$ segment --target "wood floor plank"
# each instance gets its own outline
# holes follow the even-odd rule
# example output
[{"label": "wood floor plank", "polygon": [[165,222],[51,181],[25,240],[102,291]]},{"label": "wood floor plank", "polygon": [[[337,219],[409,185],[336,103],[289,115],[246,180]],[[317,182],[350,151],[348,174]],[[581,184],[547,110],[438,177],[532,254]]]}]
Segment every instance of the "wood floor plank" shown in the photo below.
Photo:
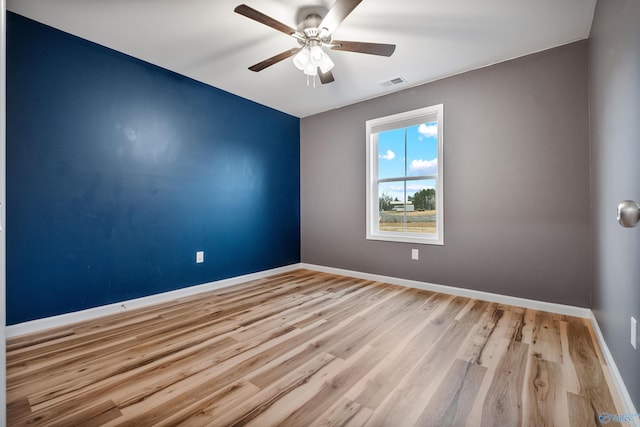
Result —
[{"label": "wood floor plank", "polygon": [[361,310],[368,311],[374,304],[382,299],[392,297],[388,291],[393,287],[375,282],[368,282],[368,286],[348,295],[348,300],[344,301],[336,301],[335,305],[323,309],[312,312],[308,317],[295,323],[293,326],[298,327],[303,327],[316,322],[321,319],[325,319],[337,323],[349,317],[354,310]]},{"label": "wood floor plank", "polygon": [[471,336],[468,344],[461,347],[456,357],[469,363],[476,364],[482,364],[482,355],[499,322],[502,318],[504,314],[504,310],[495,304],[492,304],[488,308],[482,320],[478,323],[476,331]]},{"label": "wood floor plank", "polygon": [[[118,402],[123,409],[123,414],[134,419],[141,419],[148,420],[152,417],[158,420],[166,419],[173,411],[168,409],[178,400],[183,405],[191,405],[211,393],[215,392],[225,386],[240,379],[245,371],[254,368],[298,345],[300,340],[304,340],[303,332],[296,331],[283,335],[269,344],[269,348],[257,347],[216,364],[212,364],[207,357],[198,361],[198,369],[193,369],[186,375],[183,370],[175,372],[173,376],[168,378],[168,383],[157,384],[153,389],[132,399],[124,400]],[[150,412],[149,408],[154,408]]]},{"label": "wood floor plank", "polygon": [[411,306],[419,302],[423,302],[422,298],[417,298],[414,293],[408,292],[403,292],[387,300],[375,310],[365,317],[359,317],[357,325],[353,322],[348,326],[351,331],[348,336],[339,341],[334,343],[331,347],[330,352],[336,356],[343,359],[347,359],[363,346],[368,344],[380,335],[400,321],[406,316]]},{"label": "wood floor plank", "polygon": [[[536,324],[536,318],[539,312],[537,310],[527,309],[526,308],[524,318],[524,324],[522,330],[523,338],[522,342],[528,344],[532,344],[534,332]],[[560,318],[555,321],[560,322]]]},{"label": "wood floor plank", "polygon": [[87,400],[80,409],[72,405],[65,405],[64,409],[42,411],[34,414],[24,414],[11,420],[8,425],[30,425],[53,426],[80,426],[100,426],[120,417],[121,413],[116,404],[112,401],[99,402],[97,403]]},{"label": "wood floor plank", "polygon": [[[490,369],[495,368],[501,359],[508,346],[504,343],[508,343],[514,335],[514,324],[518,323],[512,319],[513,315],[513,307],[499,305],[494,309],[504,313],[500,316],[492,316],[491,322],[497,322],[492,333],[488,336],[487,341],[477,359],[477,363]],[[516,319],[520,315],[516,312]]]},{"label": "wood floor plank", "polygon": [[564,357],[563,358],[562,368],[563,386],[564,390],[572,393],[576,395],[580,393],[580,387],[575,367],[572,359],[570,356],[568,330],[568,321],[560,321],[559,325],[560,329],[561,346]]},{"label": "wood floor plank", "polygon": [[297,351],[292,355],[288,354],[283,356],[290,356],[281,361],[275,358],[274,363],[265,364],[266,369],[259,369],[254,373],[247,377],[250,382],[262,389],[281,380],[284,376],[318,356],[320,354],[326,352],[326,344],[319,340],[303,347],[301,351]]},{"label": "wood floor plank", "polygon": [[[497,309],[505,312],[498,320],[493,333],[489,336],[481,354],[477,361],[480,365],[487,367],[487,373],[478,393],[478,397],[475,402],[472,409],[467,423],[467,427],[475,427],[481,425],[483,417],[483,410],[485,401],[490,389],[493,384],[493,380],[497,374],[500,364],[510,345],[513,341],[521,336],[523,341],[530,341],[531,336],[527,334],[532,330],[532,326],[526,325],[527,319],[531,319],[531,314],[527,314],[528,310],[523,313],[521,309],[516,307],[503,305],[498,305]],[[517,333],[518,327],[522,331],[522,335]],[[526,324],[522,324],[523,319]]]},{"label": "wood floor plank", "polygon": [[517,426],[522,425],[522,395],[529,345],[513,340],[499,365],[484,402],[482,417],[482,426]]},{"label": "wood floor plank", "polygon": [[358,414],[363,407],[356,402],[344,398],[322,415],[314,422],[309,427],[323,427],[344,426]]},{"label": "wood floor plank", "polygon": [[245,341],[267,332],[271,329],[287,324],[292,324],[303,318],[312,310],[320,308],[333,303],[333,294],[325,292],[318,292],[317,295],[311,294],[306,301],[299,301],[288,308],[281,311],[278,316],[267,316],[265,319],[242,326],[239,330],[235,331],[231,336],[238,341]]},{"label": "wood floor plank", "polygon": [[560,340],[560,331],[558,321],[554,319],[551,313],[538,311],[535,317],[535,326],[532,333],[531,352],[539,355],[542,359],[560,364],[564,363],[563,362],[562,348]]},{"label": "wood floor plank", "polygon": [[365,407],[361,407],[359,411],[349,420],[344,425],[344,427],[356,427],[365,426],[373,413],[371,409]]},{"label": "wood floor plank", "polygon": [[584,319],[414,289],[375,281],[299,269],[269,277],[92,320],[7,340],[7,424],[13,426],[118,426],[127,425],[322,426],[503,425],[597,425],[598,410],[621,414],[620,402],[590,324]]},{"label": "wood floor plank", "polygon": [[375,409],[370,422],[374,425],[413,425],[422,412],[440,384],[453,361],[452,356],[465,340],[472,330],[474,325],[482,315],[488,306],[486,302],[476,301],[471,310],[468,311],[460,321],[454,321],[443,333],[439,339],[422,358],[418,360],[415,366],[383,403]]},{"label": "wood floor plank", "polygon": [[525,426],[538,427],[550,427],[558,424],[557,420],[562,419],[561,408],[557,407],[562,394],[561,382],[562,384],[562,369],[560,364],[543,359],[541,353],[534,353],[529,356],[528,372],[525,380],[526,384],[524,402],[523,420]]},{"label": "wood floor plank", "polygon": [[[267,399],[267,405],[261,405],[258,414],[254,417],[251,412],[248,424],[244,418],[230,425],[236,427],[242,426],[257,427],[282,425],[283,421],[295,411],[305,404],[312,400],[324,386],[325,383],[343,369],[348,364],[344,360],[328,355],[333,358],[332,362],[316,372],[310,377],[296,388],[292,389],[286,386],[288,384],[287,380],[284,381],[286,392],[285,394],[278,393],[279,398],[274,400]],[[276,383],[264,391],[269,394],[274,391],[278,391],[278,383]],[[362,349],[362,353],[368,349]]]},{"label": "wood floor plank", "polygon": [[465,425],[470,411],[487,369],[479,365],[456,359],[446,375],[436,393],[418,419],[414,426],[453,427]]},{"label": "wood floor plank", "polygon": [[[290,393],[297,393],[301,387],[315,379],[319,384],[319,380],[316,379],[316,375],[333,362],[337,358],[327,353],[321,353],[299,368],[292,370],[287,374],[282,376],[281,380],[270,385],[264,388],[252,398],[245,401],[237,408],[235,414],[227,414],[226,418],[216,420],[224,425],[244,425],[255,419],[270,409],[272,405]],[[289,406],[291,411],[297,407],[292,405],[289,401]]]},{"label": "wood floor plank", "polygon": [[594,414],[598,414],[602,412],[617,413],[617,411],[607,383],[590,334],[586,325],[580,320],[568,322],[569,350],[569,354],[572,360],[576,370],[578,380],[580,384],[580,395],[587,397]]},{"label": "wood floor plank", "polygon": [[[166,303],[156,306],[123,312],[119,314],[107,316],[97,323],[96,321],[89,321],[79,325],[67,327],[60,332],[55,330],[35,335],[65,333],[65,340],[40,340],[37,346],[32,345],[27,348],[23,348],[23,352],[13,351],[7,355],[9,359],[14,356],[19,356],[23,362],[26,358],[24,351],[36,351],[40,353],[52,353],[59,354],[55,346],[62,348],[69,349],[77,343],[86,347],[87,341],[86,336],[90,336],[94,341],[120,334],[122,329],[126,328],[126,333],[130,335],[137,330],[134,325],[139,325],[138,329],[145,330],[150,329],[155,321],[165,322],[175,313],[178,318],[182,314],[185,306],[189,307],[192,313],[199,312],[198,308],[204,306],[210,311],[216,308],[216,304],[204,299],[214,295],[218,295],[220,291],[202,294],[195,304],[191,301],[193,297],[182,300],[177,300],[173,303]],[[263,297],[261,301],[252,300],[248,301],[249,305],[264,302],[264,293],[250,286],[242,291],[249,294],[242,297],[244,303],[243,307],[247,306],[247,298]],[[226,313],[230,311],[229,303],[237,300],[224,300]],[[273,286],[278,284],[278,278],[269,283]],[[17,338],[16,343],[24,342],[25,338]],[[71,335],[68,328],[73,328]],[[54,347],[42,348],[46,345]],[[287,279],[280,279],[287,283]],[[13,339],[10,345],[14,345]]]},{"label": "wood floor plank", "polygon": [[74,330],[70,329],[59,329],[54,331],[48,330],[43,332],[35,333],[11,339],[7,344],[6,349],[9,354],[13,356],[20,354],[20,351],[26,348],[31,349],[41,344],[62,339],[74,335]]},{"label": "wood floor plank", "polygon": [[510,319],[510,323],[505,337],[515,342],[523,342],[523,331],[526,331],[526,309],[519,307],[511,307],[510,310],[511,314]]},{"label": "wood floor plank", "polygon": [[22,418],[26,416],[31,415],[31,406],[27,398],[25,397],[18,399],[13,398],[10,402],[8,399],[6,408],[8,420],[16,420]]},{"label": "wood floor plank", "polygon": [[572,426],[595,427],[601,427],[601,424],[598,419],[599,415],[596,413],[591,405],[589,397],[582,396],[572,393],[568,393],[570,422]]},{"label": "wood floor plank", "polygon": [[139,426],[152,425],[157,427],[182,425],[195,426],[205,426],[220,422],[222,418],[234,412],[239,405],[259,392],[259,388],[245,380],[241,379],[223,388],[209,394],[201,395],[190,404],[185,405],[180,399],[170,401],[164,413],[160,414],[153,410],[137,417],[118,424],[118,425],[135,427]]},{"label": "wood floor plank", "polygon": [[450,327],[456,314],[461,310],[465,300],[451,297],[438,296],[436,300],[442,303],[433,308],[431,315],[425,317],[425,321],[418,324],[418,330],[408,336],[412,339],[397,353],[390,352],[392,358],[386,363],[380,366],[380,369],[372,371],[370,375],[364,377],[356,392],[354,399],[363,406],[373,410],[379,407],[382,403],[431,347],[433,343],[437,342]]},{"label": "wood floor plank", "polygon": [[349,364],[345,363],[344,368],[329,380],[325,382],[313,397],[283,420],[280,425],[285,426],[296,426],[309,425],[317,419],[326,411],[351,387],[363,376],[375,366],[384,356],[384,350],[378,347],[361,350],[359,353],[359,357],[354,355]]},{"label": "wood floor plank", "polygon": [[[218,358],[218,363],[222,361],[222,359]],[[140,379],[140,375],[138,375],[140,374],[136,375],[137,378]],[[245,351],[246,349],[247,348],[249,347],[245,347]],[[240,350],[239,348],[238,350]],[[166,366],[165,367],[166,369]]]},{"label": "wood floor plank", "polygon": [[[227,318],[236,310],[243,310],[243,321],[247,324],[260,320],[261,316],[265,316],[264,311],[270,300],[273,300],[273,295],[282,295],[282,291],[275,292],[271,288],[269,297],[262,297],[258,295],[259,299],[243,299],[242,305],[226,305],[224,310],[207,311],[201,312],[192,310],[189,318],[177,321],[166,314],[160,317],[156,316],[151,321],[139,322],[136,326],[128,325],[129,342],[134,337],[138,340],[145,340],[157,335],[164,334],[168,330],[180,330],[191,327],[206,327],[222,318]],[[99,333],[94,331],[90,340],[81,336],[63,340],[58,343],[52,343],[45,349],[34,349],[30,351],[42,351],[48,355],[53,355],[57,358],[69,361],[70,359],[67,355],[76,351],[78,347],[91,348],[95,352],[99,352],[104,356],[108,350],[89,344],[93,342],[99,343],[108,342],[110,336],[119,336],[121,332],[110,330]],[[34,365],[34,370],[38,367],[32,362],[30,357],[23,353],[20,354],[21,360]],[[38,362],[50,364],[56,362],[49,360],[52,356],[46,358],[40,357]],[[274,299],[279,304],[287,303],[281,299]],[[303,296],[293,294],[294,299]],[[60,349],[50,347],[54,345],[60,346]],[[260,313],[252,315],[252,310]],[[295,301],[288,303],[295,305]],[[251,307],[255,305],[258,309]],[[85,355],[86,358],[92,355]],[[22,375],[27,375],[23,371]]]},{"label": "wood floor plank", "polygon": [[378,365],[388,353],[390,348],[396,347],[403,339],[402,333],[406,330],[400,321],[385,330],[379,339],[385,342],[385,346],[380,345],[363,348],[367,351],[361,356],[356,357],[361,351],[349,358],[350,363],[345,363],[345,368],[323,385],[316,395],[306,404],[299,408],[282,421],[282,425],[298,426],[310,424],[333,405],[339,398],[341,394],[345,393]]},{"label": "wood floor plank", "polygon": [[[43,383],[43,391],[36,396],[47,394],[50,399],[39,405],[33,405],[33,409],[39,412],[49,408],[53,411],[63,411],[68,403],[77,406],[82,406],[88,395],[93,396],[109,395],[116,402],[133,402],[142,400],[157,389],[173,383],[182,377],[169,375],[166,368],[186,369],[186,367],[195,371],[201,368],[198,362],[218,349],[218,346],[224,344],[228,348],[232,348],[234,341],[228,338],[202,347],[184,351],[169,361],[161,360],[146,366],[102,380],[81,389],[69,389],[48,387]],[[208,367],[211,362],[205,362]],[[54,394],[58,389],[60,394]]]},{"label": "wood floor plank", "polygon": [[[99,381],[98,377],[107,378],[124,371],[132,370],[137,365],[141,365],[153,360],[168,356],[187,347],[192,347],[214,338],[207,322],[188,329],[183,328],[174,333],[159,334],[153,339],[141,339],[135,335],[124,340],[112,340],[107,344],[87,347],[92,351],[77,351],[54,363],[46,364],[15,376],[16,382],[28,381],[30,379],[46,377],[55,381],[55,376],[49,373],[58,371],[60,375],[66,376],[73,371],[77,372],[78,381],[85,382],[89,379],[94,382]],[[65,388],[70,387],[67,382]],[[177,336],[181,340],[176,340]]]}]

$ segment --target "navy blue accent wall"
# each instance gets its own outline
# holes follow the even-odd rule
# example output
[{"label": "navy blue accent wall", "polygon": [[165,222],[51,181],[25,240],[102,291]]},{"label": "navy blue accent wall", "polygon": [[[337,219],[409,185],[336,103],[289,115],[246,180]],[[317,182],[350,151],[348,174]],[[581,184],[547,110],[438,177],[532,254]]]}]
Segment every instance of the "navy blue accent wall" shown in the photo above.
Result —
[{"label": "navy blue accent wall", "polygon": [[[9,12],[7,16],[7,325],[19,323],[300,262],[299,119],[92,43]],[[205,251],[205,263],[195,264],[195,252]]]}]

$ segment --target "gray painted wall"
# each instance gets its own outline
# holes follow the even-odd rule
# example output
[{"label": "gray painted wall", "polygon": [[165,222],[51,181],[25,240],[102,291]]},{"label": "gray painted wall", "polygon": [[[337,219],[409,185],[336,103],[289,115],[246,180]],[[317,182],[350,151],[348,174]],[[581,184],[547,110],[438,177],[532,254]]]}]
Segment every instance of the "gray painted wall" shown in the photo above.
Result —
[{"label": "gray painted wall", "polygon": [[591,137],[592,157],[594,268],[593,309],[608,345],[637,409],[640,409],[640,349],[634,350],[630,343],[630,315],[640,320],[640,228],[625,229],[616,224],[616,205],[623,199],[640,200],[640,0],[602,0],[597,3],[589,47]]},{"label": "gray painted wall", "polygon": [[[592,281],[589,199],[589,153],[587,43],[583,41],[406,90],[301,120],[301,258],[303,262],[479,290],[545,301],[589,307]],[[445,173],[445,246],[434,246],[365,240],[365,120],[439,103],[444,103]],[[420,261],[411,260],[412,247],[420,248]]]}]

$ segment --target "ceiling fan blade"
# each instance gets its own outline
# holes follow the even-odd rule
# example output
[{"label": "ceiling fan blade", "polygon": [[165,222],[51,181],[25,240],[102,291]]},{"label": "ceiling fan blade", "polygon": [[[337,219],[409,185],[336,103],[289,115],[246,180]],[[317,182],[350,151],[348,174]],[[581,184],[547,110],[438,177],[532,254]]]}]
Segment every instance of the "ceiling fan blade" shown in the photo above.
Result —
[{"label": "ceiling fan blade", "polygon": [[288,35],[294,35],[296,32],[296,30],[244,4],[241,4],[234,9],[234,12],[254,20],[258,22],[282,32]]},{"label": "ceiling fan blade", "polygon": [[249,67],[249,70],[256,72],[258,72],[268,67],[288,58],[294,55],[299,52],[301,48],[295,48],[283,52],[267,59]]},{"label": "ceiling fan blade", "polygon": [[362,0],[337,0],[329,10],[319,26],[320,29],[325,28],[327,29],[329,34],[333,33],[343,20],[360,4]]},{"label": "ceiling fan blade", "polygon": [[376,55],[389,57],[394,53],[396,46],[392,44],[369,43],[365,42],[342,41],[338,40],[332,40],[330,48],[333,50],[346,51]]},{"label": "ceiling fan blade", "polygon": [[332,82],[335,81],[334,77],[331,71],[330,70],[323,74],[318,66],[318,73],[319,79],[322,84],[327,84]]}]

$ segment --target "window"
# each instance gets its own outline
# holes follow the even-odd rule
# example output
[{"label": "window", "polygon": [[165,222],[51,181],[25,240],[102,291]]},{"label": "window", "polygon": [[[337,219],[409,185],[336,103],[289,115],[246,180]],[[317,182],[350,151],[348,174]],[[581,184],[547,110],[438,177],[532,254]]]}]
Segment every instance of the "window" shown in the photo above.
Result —
[{"label": "window", "polygon": [[443,223],[443,104],[367,121],[366,125],[367,141],[367,239],[441,245],[444,244]]}]

